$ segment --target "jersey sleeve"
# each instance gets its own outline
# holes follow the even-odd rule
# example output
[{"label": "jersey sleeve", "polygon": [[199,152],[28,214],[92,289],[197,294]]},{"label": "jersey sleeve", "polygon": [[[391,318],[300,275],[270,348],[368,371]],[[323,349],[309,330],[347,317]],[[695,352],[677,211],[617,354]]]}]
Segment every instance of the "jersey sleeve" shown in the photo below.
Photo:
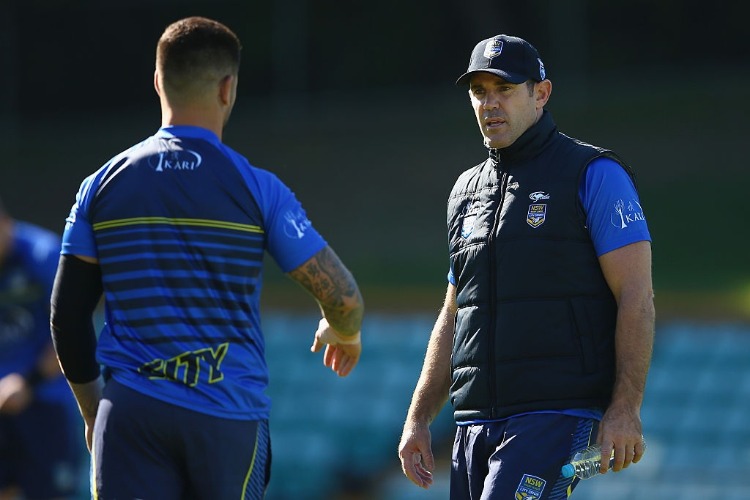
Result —
[{"label": "jersey sleeve", "polygon": [[266,239],[266,249],[277,263],[282,272],[287,273],[297,268],[326,246],[327,243],[314,227],[301,204],[291,190],[276,175],[264,170],[252,167],[244,174],[248,184],[255,195],[263,214]]},{"label": "jersey sleeve", "polygon": [[643,208],[633,181],[622,166],[610,158],[596,158],[589,166],[579,188],[579,195],[586,214],[586,223],[598,256],[639,241],[652,241]]},{"label": "jersey sleeve", "polygon": [[447,279],[448,283],[455,286],[456,285],[456,281],[454,273],[452,264],[451,264],[448,271],[447,275]]},{"label": "jersey sleeve", "polygon": [[98,183],[98,175],[94,174],[83,181],[76,196],[76,200],[66,220],[65,228],[63,233],[61,254],[66,255],[80,255],[94,258],[98,258],[95,242],[93,228],[90,221],[89,212],[92,201],[96,191],[96,186]]}]

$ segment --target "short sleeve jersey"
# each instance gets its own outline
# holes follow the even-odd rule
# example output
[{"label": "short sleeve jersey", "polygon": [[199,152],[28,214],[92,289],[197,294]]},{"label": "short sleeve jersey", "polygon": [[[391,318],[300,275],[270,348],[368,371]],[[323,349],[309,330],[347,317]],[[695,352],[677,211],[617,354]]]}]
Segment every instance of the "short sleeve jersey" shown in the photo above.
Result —
[{"label": "short sleeve jersey", "polygon": [[270,172],[254,167],[207,129],[185,126],[162,127],[156,134],[110,160],[82,183],[64,230],[62,253],[97,258],[101,267],[105,301],[105,322],[99,337],[97,359],[115,380],[140,392],[177,405],[219,417],[246,420],[268,419],[271,402],[265,392],[269,380],[259,310],[263,255],[267,251],[285,273],[294,270],[327,245],[290,189]]},{"label": "short sleeve jersey", "polygon": [[[579,195],[586,217],[586,222],[597,256],[600,256],[624,246],[640,241],[651,241],[645,215],[635,186],[631,178],[619,164],[610,158],[600,157],[591,162],[579,187]],[[451,284],[456,285],[452,270],[448,271],[448,280]]]}]

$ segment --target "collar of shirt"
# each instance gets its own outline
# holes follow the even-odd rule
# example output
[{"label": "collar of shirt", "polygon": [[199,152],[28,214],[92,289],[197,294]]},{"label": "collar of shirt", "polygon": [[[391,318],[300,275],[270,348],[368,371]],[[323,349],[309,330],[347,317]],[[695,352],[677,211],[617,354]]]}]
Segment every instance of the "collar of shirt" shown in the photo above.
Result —
[{"label": "collar of shirt", "polygon": [[220,146],[221,142],[215,133],[207,129],[198,126],[182,125],[168,125],[160,128],[155,135],[158,137],[164,137],[169,138],[173,137],[194,138],[202,139],[214,143]]}]

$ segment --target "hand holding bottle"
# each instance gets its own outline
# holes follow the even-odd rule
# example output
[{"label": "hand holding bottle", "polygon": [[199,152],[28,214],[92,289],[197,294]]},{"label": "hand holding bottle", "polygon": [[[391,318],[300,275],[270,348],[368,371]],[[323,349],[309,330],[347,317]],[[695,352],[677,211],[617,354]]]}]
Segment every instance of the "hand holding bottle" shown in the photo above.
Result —
[{"label": "hand holding bottle", "polygon": [[[581,479],[588,479],[600,474],[600,469],[602,458],[600,445],[592,445],[575,453],[570,462],[562,467],[561,471],[562,477],[569,478],[575,476]],[[614,449],[609,459],[609,467],[611,470],[614,460]],[[643,442],[643,448],[645,451],[645,439]]]}]

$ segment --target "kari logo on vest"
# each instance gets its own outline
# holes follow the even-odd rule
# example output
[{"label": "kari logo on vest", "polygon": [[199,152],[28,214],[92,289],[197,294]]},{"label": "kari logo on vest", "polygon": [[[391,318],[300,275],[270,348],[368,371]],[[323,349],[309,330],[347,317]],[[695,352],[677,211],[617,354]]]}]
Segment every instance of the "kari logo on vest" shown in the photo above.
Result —
[{"label": "kari logo on vest", "polygon": [[296,239],[300,239],[304,237],[306,231],[311,225],[310,221],[301,209],[297,209],[295,212],[291,210],[286,212],[283,217],[285,222],[283,228],[284,232],[289,238]]},{"label": "kari logo on vest", "polygon": [[620,229],[625,229],[631,224],[637,222],[646,220],[642,207],[637,200],[630,200],[626,201],[619,199],[614,204],[613,211],[611,214],[610,219],[613,226]]},{"label": "kari logo on vest", "polygon": [[540,499],[543,491],[546,485],[546,481],[538,477],[527,474],[524,474],[515,493],[515,500],[527,500]]},{"label": "kari logo on vest", "polygon": [[196,169],[201,165],[202,161],[201,155],[191,150],[182,148],[179,140],[173,140],[160,141],[160,152],[148,158],[148,164],[158,172],[163,172],[168,170],[183,171]]}]

